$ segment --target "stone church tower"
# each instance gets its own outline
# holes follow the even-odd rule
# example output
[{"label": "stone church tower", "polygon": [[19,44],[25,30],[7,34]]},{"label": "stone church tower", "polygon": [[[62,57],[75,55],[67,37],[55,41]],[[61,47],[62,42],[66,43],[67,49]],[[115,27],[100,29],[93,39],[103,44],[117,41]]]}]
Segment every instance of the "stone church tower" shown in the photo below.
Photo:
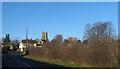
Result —
[{"label": "stone church tower", "polygon": [[47,36],[47,32],[42,32],[42,40],[48,40]]},{"label": "stone church tower", "polygon": [[42,39],[37,43],[41,45],[45,43],[44,42],[48,41],[47,32],[42,32]]}]

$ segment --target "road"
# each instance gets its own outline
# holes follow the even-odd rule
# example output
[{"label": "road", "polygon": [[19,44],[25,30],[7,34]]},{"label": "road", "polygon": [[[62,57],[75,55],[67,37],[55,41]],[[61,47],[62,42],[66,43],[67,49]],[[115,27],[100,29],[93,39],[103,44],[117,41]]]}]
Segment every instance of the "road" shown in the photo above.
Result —
[{"label": "road", "polygon": [[0,68],[2,68],[2,55],[0,53]]},{"label": "road", "polygon": [[66,68],[61,66],[55,65],[54,65],[46,63],[36,61],[29,59],[23,58],[23,57],[18,55],[18,54],[14,52],[14,54],[6,54],[2,55],[2,68],[4,69],[8,69],[9,68],[14,69],[12,68],[16,69],[21,68],[19,69],[23,68],[21,69],[25,68],[26,69],[28,68],[29,69],[31,68],[34,69],[32,68],[37,69],[43,68],[41,69],[50,68]]}]

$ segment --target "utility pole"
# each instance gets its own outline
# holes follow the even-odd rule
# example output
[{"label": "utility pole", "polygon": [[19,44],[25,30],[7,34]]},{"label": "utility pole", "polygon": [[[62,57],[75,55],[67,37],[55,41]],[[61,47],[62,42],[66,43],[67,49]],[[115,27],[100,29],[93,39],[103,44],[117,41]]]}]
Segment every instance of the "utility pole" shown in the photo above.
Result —
[{"label": "utility pole", "polygon": [[25,27],[26,31],[26,41],[28,38],[28,29],[29,28]]},{"label": "utility pole", "polygon": [[28,54],[28,29],[29,28],[25,27],[26,31],[26,54]]}]

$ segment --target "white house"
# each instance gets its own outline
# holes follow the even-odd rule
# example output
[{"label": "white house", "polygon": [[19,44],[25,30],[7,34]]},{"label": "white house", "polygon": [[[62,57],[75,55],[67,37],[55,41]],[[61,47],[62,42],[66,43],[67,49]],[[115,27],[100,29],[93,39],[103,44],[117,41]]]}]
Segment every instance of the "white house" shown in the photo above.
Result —
[{"label": "white house", "polygon": [[37,46],[37,42],[36,41],[31,39],[32,40],[22,40],[20,44],[19,43],[19,48],[22,53],[24,50],[24,48],[25,50],[28,42],[28,46]]},{"label": "white house", "polygon": [[19,45],[19,48],[22,53],[24,51],[22,50],[26,48],[26,44],[25,44],[21,42]]}]

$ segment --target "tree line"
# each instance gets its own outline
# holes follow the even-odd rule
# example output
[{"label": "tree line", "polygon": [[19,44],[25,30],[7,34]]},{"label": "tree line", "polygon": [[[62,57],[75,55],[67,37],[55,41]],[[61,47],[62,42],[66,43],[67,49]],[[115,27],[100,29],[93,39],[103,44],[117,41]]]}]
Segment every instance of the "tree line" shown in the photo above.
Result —
[{"label": "tree line", "polygon": [[3,46],[2,50],[3,52],[1,53],[6,53],[11,50],[10,47],[11,44],[13,46],[13,50],[16,50],[20,47],[18,47],[20,42],[19,41],[18,39],[12,39],[14,40],[10,39],[10,34],[6,34],[6,36],[5,37],[1,39],[1,43]]},{"label": "tree line", "polygon": [[36,47],[29,47],[29,55],[35,57],[41,58],[49,60],[54,60],[62,62],[67,62],[75,64],[91,66],[117,66],[118,64],[118,51],[117,38],[115,33],[114,32],[114,28],[113,30],[112,23],[110,22],[97,22],[92,25],[88,24],[85,26],[85,30],[83,38],[85,39],[83,41],[79,40],[78,39],[74,37],[69,37],[68,39],[64,39],[63,41],[63,36],[61,35],[57,35],[50,41],[52,42],[46,41],[44,44],[42,48]]}]

